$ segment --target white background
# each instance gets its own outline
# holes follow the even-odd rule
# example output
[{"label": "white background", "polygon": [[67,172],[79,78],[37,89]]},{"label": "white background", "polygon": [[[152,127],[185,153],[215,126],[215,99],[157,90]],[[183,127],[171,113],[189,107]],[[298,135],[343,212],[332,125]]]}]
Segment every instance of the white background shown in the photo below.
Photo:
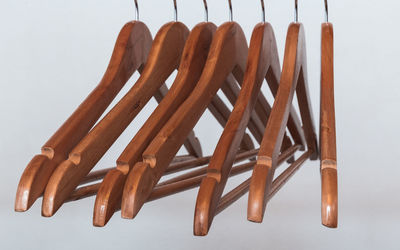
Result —
[{"label": "white background", "polygon": [[[320,224],[320,186],[318,162],[307,162],[304,166],[270,203],[263,224],[256,224],[246,221],[247,195],[216,218],[207,237],[194,237],[192,233],[193,215],[197,189],[147,204],[134,221],[122,220],[117,213],[105,228],[93,228],[92,223],[93,198],[64,205],[53,218],[43,218],[40,214],[41,199],[26,213],[15,213],[13,209],[15,193],[19,178],[30,159],[39,152],[42,145],[72,112],[100,80],[107,65],[117,34],[124,23],[134,18],[133,0],[88,0],[72,1],[60,0],[12,1],[0,0],[0,115],[0,156],[1,162],[0,187],[0,249],[263,249],[399,249],[400,169],[395,156],[399,155],[399,107],[400,101],[399,72],[400,38],[396,25],[399,21],[400,2],[394,0],[376,1],[330,1],[330,20],[335,26],[335,73],[339,183],[339,228],[334,230],[325,228]],[[308,51],[309,81],[316,123],[319,119],[320,25],[324,19],[323,1],[299,1],[299,19],[305,25]],[[267,1],[267,19],[274,27],[281,57],[283,53],[287,25],[293,20],[293,1]],[[141,20],[147,24],[154,35],[161,26],[173,18],[172,0],[140,0]],[[95,168],[114,167],[116,158],[156,105],[153,99]],[[234,0],[234,19],[241,24],[249,40],[252,29],[261,18],[259,0]],[[195,130],[202,143],[205,154],[212,153],[222,129],[206,111]],[[190,28],[203,19],[202,0],[180,0],[178,4],[180,20]],[[218,25],[228,20],[227,0],[209,0],[210,20]],[[230,180],[227,190],[247,177],[241,176]],[[137,78],[135,74],[127,86],[131,86]]]}]

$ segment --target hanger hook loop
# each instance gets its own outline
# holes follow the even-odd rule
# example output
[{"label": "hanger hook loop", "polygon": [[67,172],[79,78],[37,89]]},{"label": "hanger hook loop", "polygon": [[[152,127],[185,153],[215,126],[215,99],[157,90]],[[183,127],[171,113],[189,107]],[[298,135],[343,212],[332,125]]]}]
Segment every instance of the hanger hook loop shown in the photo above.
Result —
[{"label": "hanger hook loop", "polygon": [[329,22],[329,16],[328,13],[329,15],[328,10],[328,0],[324,0],[325,6],[325,18],[326,22]]},{"label": "hanger hook loop", "polygon": [[232,23],[233,19],[233,12],[232,1],[230,0],[228,0],[229,8],[229,12],[230,20]]},{"label": "hanger hook loop", "polygon": [[139,8],[138,1],[136,0],[134,0],[135,8],[135,17],[136,21],[139,21]]},{"label": "hanger hook loop", "polygon": [[206,0],[203,0],[205,11],[205,21],[208,22],[209,20],[208,5]]},{"label": "hanger hook loop", "polygon": [[266,16],[265,7],[264,0],[261,0],[262,15],[262,22],[265,23],[266,21]]},{"label": "hanger hook loop", "polygon": [[174,21],[177,22],[178,20],[178,13],[177,4],[177,0],[173,0],[174,6]]},{"label": "hanger hook loop", "polygon": [[295,20],[294,20],[296,24],[298,21],[298,0],[295,0]]}]

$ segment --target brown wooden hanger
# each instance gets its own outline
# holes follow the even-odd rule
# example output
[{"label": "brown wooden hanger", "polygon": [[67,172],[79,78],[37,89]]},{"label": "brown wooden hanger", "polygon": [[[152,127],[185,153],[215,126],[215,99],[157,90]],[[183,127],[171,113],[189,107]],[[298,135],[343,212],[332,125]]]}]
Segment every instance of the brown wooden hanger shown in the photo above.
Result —
[{"label": "brown wooden hanger", "polygon": [[100,83],[70,117],[46,143],[42,148],[42,153],[34,157],[28,165],[22,175],[18,186],[15,203],[15,211],[24,211],[28,210],[37,198],[41,196],[46,186],[51,175],[56,167],[67,158],[69,153],[88,132],[100,117],[134,72],[137,70],[141,71],[142,67],[147,60],[148,55],[152,41],[151,35],[146,25],[138,21],[132,21],[124,25],[117,39],[109,65]]},{"label": "brown wooden hanger", "polygon": [[198,83],[190,95],[166,124],[150,144],[143,154],[143,162],[136,164],[128,176],[124,189],[121,207],[121,215],[125,218],[133,218],[140,209],[165,171],[165,170],[183,143],[183,139],[195,125],[220,87],[231,72],[237,77],[242,78],[247,56],[247,43],[242,30],[239,25],[233,22],[229,22],[220,26],[215,33],[208,58],[205,67]]},{"label": "brown wooden hanger", "polygon": [[274,33],[270,23],[260,23],[254,28],[250,44],[246,70],[241,91],[228,122],[219,141],[207,170],[207,175],[202,181],[197,198],[194,220],[194,235],[206,235],[217,211],[223,191],[228,179],[238,147],[238,143],[243,135],[251,113],[255,105],[255,101],[261,90],[261,87],[264,77],[270,85],[274,85],[270,89],[278,89],[278,80],[281,74],[279,60]]},{"label": "brown wooden hanger", "polygon": [[258,222],[262,222],[267,201],[272,189],[272,182],[278,162],[279,152],[281,147],[283,136],[289,116],[290,106],[293,100],[295,90],[296,91],[305,135],[307,143],[307,150],[290,168],[294,165],[300,166],[308,158],[315,160],[318,158],[318,148],[313,121],[311,106],[309,99],[308,88],[305,39],[304,30],[303,25],[297,22],[297,0],[296,3],[296,22],[290,24],[287,34],[285,52],[282,73],[278,91],[265,132],[265,135],[261,145],[257,160],[257,164],[254,168],[249,189],[248,212],[247,218],[251,221]]},{"label": "brown wooden hanger", "polygon": [[[157,185],[146,202],[151,201],[171,195],[191,189],[199,186],[201,181],[206,176],[207,166],[206,166],[170,179],[162,182]],[[92,172],[83,179],[80,184],[84,186],[78,188],[71,194],[67,200],[67,202],[74,201],[96,195],[100,187],[101,183],[97,183],[88,185],[84,185],[85,184],[90,183],[103,178],[107,173],[116,168],[110,168]],[[165,175],[175,173],[178,171],[187,170],[208,164],[211,158],[210,156],[204,157],[192,159],[186,159],[186,157],[176,157],[169,167],[165,170]],[[252,169],[256,162],[257,161],[251,160],[250,162],[238,164],[234,167],[232,169],[230,176],[234,176],[250,170]],[[246,152],[238,153],[235,159],[235,163],[251,159],[257,154],[258,150],[251,150]],[[286,153],[279,158],[284,161],[291,155]],[[117,206],[115,210],[120,210]]]},{"label": "brown wooden hanger", "polygon": [[[218,27],[208,21],[208,8],[205,0],[206,21],[195,26],[190,33],[185,25],[177,21],[177,6],[174,0],[175,22],[166,23],[158,32],[153,43],[149,29],[139,21],[128,22],[123,28],[117,40],[111,60],[103,79],[90,95],[44,146],[40,155],[35,156],[26,168],[19,183],[15,205],[15,211],[26,211],[43,193],[42,216],[51,216],[65,203],[96,195],[93,218],[94,226],[104,226],[119,209],[123,218],[134,218],[145,203],[200,186],[197,198],[194,217],[194,235],[207,235],[215,216],[249,192],[247,218],[254,222],[262,222],[267,203],[307,160],[321,160],[321,212],[322,224],[328,227],[337,227],[338,206],[336,143],[334,96],[333,41],[333,26],[328,21],[328,6],[325,0],[326,22],[322,24],[321,47],[321,100],[320,133],[321,155],[318,148],[308,88],[305,36],[303,25],[297,21],[297,0],[295,0],[295,22],[290,24],[287,33],[282,73],[280,67],[276,42],[272,26],[265,22],[265,8],[262,0],[263,21],[254,28],[249,49],[242,29],[233,19],[232,2],[228,0],[231,20]],[[159,104],[118,158],[116,167],[90,172],[96,164],[153,96]],[[193,130],[207,108],[224,129],[212,156],[203,156],[201,145]],[[124,85],[137,69],[141,75],[138,80],[123,98],[95,125],[98,120]],[[228,178],[252,170],[252,176],[223,196]],[[262,83],[265,78],[275,100],[271,107],[261,90]],[[170,91],[164,83],[173,71],[179,69]],[[232,112],[217,93],[220,89],[234,108]],[[286,162],[290,165],[274,180],[275,170]],[[292,104],[296,92],[301,120]],[[183,145],[189,154],[177,156],[177,152]],[[159,182],[161,178],[179,172],[180,174]],[[260,148],[256,150],[252,138],[260,144]],[[297,151],[305,151],[296,159]],[[137,19],[139,15],[137,4],[135,0]]]},{"label": "brown wooden hanger", "polygon": [[[169,91],[163,100],[157,107],[125,149],[118,159],[116,169],[110,171],[105,177],[97,195],[94,210],[93,224],[96,226],[104,226],[111,217],[115,210],[120,207],[123,188],[126,177],[133,165],[141,160],[143,152],[151,141],[180,105],[190,93],[199,79],[205,63],[216,26],[210,23],[200,23],[190,32],[182,54],[182,57],[177,76]],[[200,157],[203,155],[195,155]]]},{"label": "brown wooden hanger", "polygon": [[337,227],[338,219],[338,196],[337,173],[336,137],[335,119],[334,84],[334,46],[333,39],[334,35],[333,30],[333,25],[328,20],[328,9],[327,0],[325,0],[326,22],[322,24],[321,29],[321,92],[320,115],[320,136],[321,158],[321,183],[322,181],[321,212],[322,224],[328,227],[335,228]]},{"label": "brown wooden hanger", "polygon": [[[97,195],[95,205],[93,223],[97,226],[104,226],[111,217],[118,207],[120,209],[121,198],[126,178],[129,172],[136,163],[141,161],[143,152],[162,127],[168,120],[179,106],[186,99],[197,83],[204,66],[208,53],[212,38],[216,29],[216,25],[206,22],[198,25],[192,30],[186,43],[179,69],[178,75],[175,81],[167,95],[148,119],[121,155],[117,161],[117,168],[109,172],[104,179]],[[209,110],[218,117],[217,113],[224,115],[219,120],[222,126],[226,125],[230,112],[221,99],[216,95],[209,106]],[[236,101],[239,89],[232,75],[225,82],[223,91],[233,103]],[[265,128],[257,114],[253,113],[253,119],[249,124],[250,130],[255,137],[261,136],[260,142],[262,137],[261,131]],[[243,150],[250,150],[254,148],[254,144],[246,138],[241,142]],[[261,125],[255,125],[258,121]],[[220,109],[218,112],[214,109]],[[206,0],[204,5],[207,6]]]},{"label": "brown wooden hanger", "polygon": [[139,79],[129,91],[105,117],[79,143],[71,152],[68,159],[59,165],[50,178],[44,193],[42,208],[42,215],[47,216],[52,216],[64,202],[74,190],[80,182],[90,171],[149,100],[171,74],[178,67],[180,59],[187,36],[189,32],[187,28],[183,23],[177,22],[170,22],[163,26],[157,34],[151,48],[148,60]]}]

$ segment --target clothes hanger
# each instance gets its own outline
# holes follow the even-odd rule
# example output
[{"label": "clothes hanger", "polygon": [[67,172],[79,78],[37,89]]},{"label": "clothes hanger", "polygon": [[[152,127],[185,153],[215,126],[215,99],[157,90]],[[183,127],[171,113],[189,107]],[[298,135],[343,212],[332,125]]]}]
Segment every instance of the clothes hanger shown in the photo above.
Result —
[{"label": "clothes hanger", "polygon": [[[306,53],[304,30],[302,23],[298,23],[297,6],[297,0],[295,0],[295,22],[290,24],[288,29],[286,43],[283,66],[278,92],[272,109],[270,118],[267,125],[264,136],[257,159],[257,163],[254,168],[250,183],[249,191],[248,210],[247,216],[249,221],[258,222],[262,222],[267,201],[272,189],[272,181],[274,176],[274,172],[277,166],[279,153],[281,147],[283,136],[289,116],[290,106],[293,100],[295,89],[296,91],[305,135],[307,143],[307,151],[296,161],[289,168],[298,169],[307,158],[315,161],[318,157],[318,148],[313,121],[311,106],[309,99],[307,75]],[[296,165],[299,167],[292,167]]]},{"label": "clothes hanger", "polygon": [[48,217],[54,214],[74,190],[80,182],[90,171],[149,100],[165,81],[178,66],[185,42],[189,32],[187,28],[183,23],[177,22],[169,22],[160,29],[155,38],[150,50],[147,62],[139,79],[124,97],[119,102],[80,142],[71,152],[68,159],[61,163],[54,172],[49,180],[44,194],[42,208],[42,215]]},{"label": "clothes hanger", "polygon": [[[201,181],[206,175],[207,166],[192,172],[176,177],[164,182],[157,184],[149,198],[146,202],[152,201],[161,198],[181,192],[200,186]],[[84,186],[77,189],[70,195],[66,202],[74,201],[89,197],[97,194],[100,187],[101,183],[97,183],[85,186]],[[243,173],[252,169],[256,162],[254,160],[249,162],[237,165],[233,167],[231,173],[230,171],[230,176],[234,176]],[[254,150],[252,151],[246,152],[238,154],[236,158],[236,162],[247,160],[255,155],[259,150]],[[87,181],[89,182],[94,181],[100,176],[104,176],[104,170],[100,170],[92,173],[87,176],[85,181],[81,181],[81,185]],[[167,170],[172,169],[177,165],[171,164]],[[284,161],[285,159],[283,155],[280,159]],[[117,208],[118,211],[121,208]]]},{"label": "clothes hanger", "polygon": [[325,4],[326,22],[322,24],[321,29],[321,81],[320,126],[321,168],[322,195],[321,198],[321,212],[322,224],[328,227],[335,228],[337,227],[338,215],[338,195],[337,172],[336,138],[335,117],[334,92],[334,44],[333,39],[334,35],[333,30],[333,26],[328,19],[328,5],[327,0],[324,0]]},{"label": "clothes hanger", "polygon": [[[250,44],[246,70],[241,91],[230,117],[216,148],[207,170],[207,174],[201,183],[197,198],[194,220],[194,235],[206,235],[216,214],[219,203],[230,173],[236,153],[238,149],[238,143],[243,135],[251,113],[255,105],[255,101],[261,90],[262,83],[265,78],[273,90],[278,89],[278,80],[281,76],[279,58],[274,33],[271,25],[265,22],[265,10],[263,0],[261,0],[263,22],[259,24],[254,28]],[[293,150],[291,157],[295,152]],[[295,112],[292,116],[296,116]]]},{"label": "clothes hanger", "polygon": [[243,76],[244,66],[247,55],[247,43],[242,30],[238,24],[233,22],[228,22],[219,27],[214,36],[209,55],[205,68],[199,81],[189,97],[185,101],[153,140],[143,154],[143,162],[137,163],[129,174],[124,187],[121,215],[125,218],[133,218],[147,199],[156,184],[163,174],[167,166],[182,144],[182,138],[188,133],[188,129],[194,127],[200,117],[216,92],[220,89],[224,79],[231,73],[241,82]]},{"label": "clothes hanger", "polygon": [[[123,186],[127,175],[135,163],[141,160],[141,155],[151,141],[180,105],[186,98],[194,87],[200,76],[205,63],[216,26],[208,22],[204,22],[195,26],[189,35],[184,48],[177,76],[169,91],[163,100],[157,107],[125,149],[118,159],[116,168],[108,172],[104,179],[97,195],[94,210],[93,224],[96,226],[104,226],[112,216],[116,209],[120,207]],[[175,13],[177,13],[176,2],[174,0]],[[175,14],[176,19],[178,14]]]},{"label": "clothes hanger", "polygon": [[20,212],[28,210],[37,198],[41,196],[53,171],[63,160],[67,159],[68,154],[88,132],[100,117],[131,76],[137,69],[140,73],[147,59],[152,42],[152,38],[150,32],[145,24],[137,20],[129,22],[123,26],[117,39],[112,56],[107,69],[100,83],[75,111],[69,118],[45,144],[42,148],[42,153],[34,157],[27,166],[20,180],[17,191],[15,203],[15,210]]},{"label": "clothes hanger", "polygon": [[[123,187],[125,183],[126,177],[134,165],[141,160],[143,152],[158,132],[192,91],[198,81],[203,69],[211,42],[216,26],[208,21],[208,13],[207,2],[203,0],[206,12],[206,21],[197,25],[191,32],[186,43],[179,69],[176,79],[167,95],[148,119],[117,160],[117,168],[110,171],[104,179],[97,195],[94,210],[93,222],[95,226],[104,226],[108,221],[116,210],[120,206]],[[221,120],[221,124],[224,126],[229,117],[230,111],[219,97],[215,96],[209,108],[212,113],[218,113],[224,116]],[[229,86],[237,87],[234,79],[230,78],[226,80],[226,92],[236,91]],[[223,108],[219,112],[213,111],[214,108]],[[231,97],[236,101],[236,94],[232,93]],[[252,143],[251,148],[245,146],[248,151],[255,147]],[[258,118],[254,113],[252,118]],[[242,139],[242,145],[245,144]]]}]

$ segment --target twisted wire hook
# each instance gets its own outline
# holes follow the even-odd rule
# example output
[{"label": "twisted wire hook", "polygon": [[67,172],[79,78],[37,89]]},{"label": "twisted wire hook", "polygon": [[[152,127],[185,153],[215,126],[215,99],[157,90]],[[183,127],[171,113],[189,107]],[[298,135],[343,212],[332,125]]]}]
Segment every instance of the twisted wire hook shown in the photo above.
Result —
[{"label": "twisted wire hook", "polygon": [[299,22],[298,21],[298,0],[295,0],[295,23]]}]

